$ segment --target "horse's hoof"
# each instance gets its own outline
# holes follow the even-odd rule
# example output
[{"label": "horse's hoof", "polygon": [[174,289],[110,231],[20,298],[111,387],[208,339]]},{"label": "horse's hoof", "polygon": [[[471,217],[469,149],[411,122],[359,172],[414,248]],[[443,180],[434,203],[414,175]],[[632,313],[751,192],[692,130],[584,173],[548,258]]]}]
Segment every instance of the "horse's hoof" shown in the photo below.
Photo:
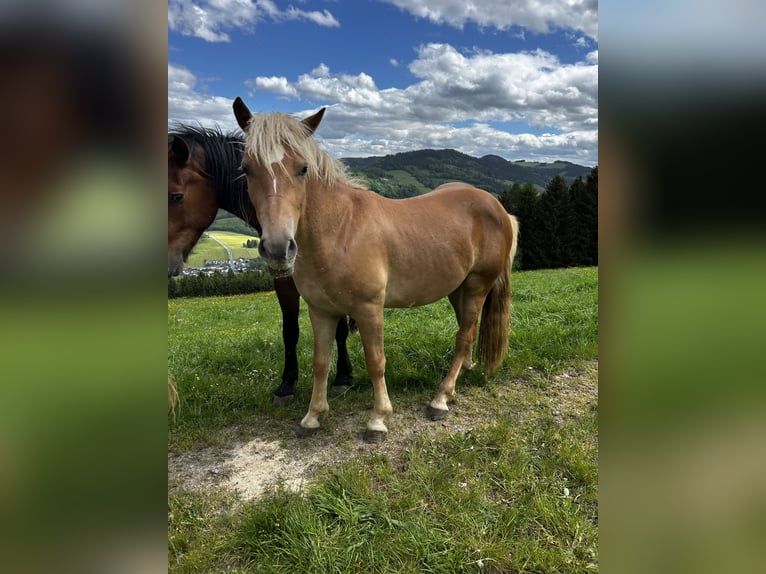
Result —
[{"label": "horse's hoof", "polygon": [[387,435],[386,431],[374,430],[366,429],[364,434],[363,439],[366,443],[375,444],[381,444],[385,439]]},{"label": "horse's hoof", "polygon": [[310,428],[306,428],[299,426],[296,433],[298,438],[305,438],[310,437],[318,433],[321,427]]},{"label": "horse's hoof", "polygon": [[295,395],[291,394],[280,396],[275,394],[273,397],[273,404],[279,406],[287,406],[293,402]]},{"label": "horse's hoof", "polygon": [[427,414],[428,418],[432,421],[439,421],[444,419],[449,411],[446,409],[438,409],[428,404],[427,410]]}]

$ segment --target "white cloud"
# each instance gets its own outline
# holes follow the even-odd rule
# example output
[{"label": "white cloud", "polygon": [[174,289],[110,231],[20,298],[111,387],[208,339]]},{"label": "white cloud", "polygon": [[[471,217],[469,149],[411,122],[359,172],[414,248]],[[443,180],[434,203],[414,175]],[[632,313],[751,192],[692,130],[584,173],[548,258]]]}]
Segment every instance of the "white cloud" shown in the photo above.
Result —
[{"label": "white cloud", "polygon": [[[333,74],[325,64],[291,82],[287,78],[259,77],[245,83],[254,90],[333,106],[331,130],[323,124],[322,137],[340,147],[346,155],[367,155],[372,142],[384,143],[388,153],[428,147],[451,147],[470,153],[496,153],[508,157],[527,148],[530,154],[595,163],[598,126],[598,51],[585,55],[585,61],[574,64],[563,64],[553,55],[544,51],[498,54],[477,51],[464,55],[450,45],[433,43],[421,47],[408,69],[420,80],[404,89],[393,88],[379,89],[370,75]],[[510,122],[529,124],[531,133],[515,135],[490,125]],[[351,133],[359,135],[364,125],[362,139],[355,144],[346,136]]]},{"label": "white cloud", "polygon": [[598,0],[548,0],[544,2],[534,0],[379,0],[396,6],[420,18],[424,18],[436,23],[444,23],[459,28],[470,22],[483,27],[490,27],[505,30],[512,26],[520,26],[539,33],[546,33],[555,28],[568,28],[580,31],[594,39],[598,35]]},{"label": "white cloud", "polygon": [[291,7],[283,14],[282,19],[298,20],[305,19],[313,22],[321,26],[330,27],[338,27],[341,25],[328,10],[307,12]]},{"label": "white cloud", "polygon": [[[363,72],[355,75],[335,73],[324,63],[294,80],[279,76],[259,77],[244,82],[254,91],[311,103],[306,115],[321,105],[330,107],[318,135],[334,157],[381,155],[426,148],[451,148],[476,156],[496,154],[508,159],[565,160],[587,165],[597,164],[598,116],[598,51],[589,52],[580,63],[562,64],[557,57],[544,51],[498,54],[481,51],[461,53],[449,44],[422,45],[409,68],[418,81],[403,89],[378,87],[373,77]],[[235,127],[230,99],[206,95],[191,71],[180,66],[168,65],[169,118],[206,123],[216,122],[227,129]]]},{"label": "white cloud", "polygon": [[283,77],[273,77],[260,77],[248,85],[253,88],[258,90],[293,97],[298,97],[299,95],[297,89],[290,85],[287,79]]},{"label": "white cloud", "polygon": [[329,68],[323,63],[309,74],[302,74],[293,85],[285,77],[273,78],[260,77],[244,82],[247,86],[257,91],[268,92],[283,96],[289,96],[313,100],[338,101],[351,106],[375,106],[381,104],[380,92],[371,77],[363,72],[355,76],[344,74],[332,76]]},{"label": "white cloud", "polygon": [[597,98],[598,84],[597,65],[591,63],[561,64],[555,56],[544,51],[498,54],[478,52],[466,56],[447,44],[430,44],[420,47],[418,57],[410,66],[410,71],[422,80],[407,89],[411,96],[412,106],[426,114],[433,110],[441,114],[447,109],[454,121],[473,119],[483,121],[524,121],[539,129],[546,127],[567,131],[581,128],[597,115]]},{"label": "white cloud", "polygon": [[258,21],[268,18],[273,21],[306,20],[325,27],[340,27],[339,21],[327,10],[320,11],[304,11],[291,6],[283,11],[271,0],[168,0],[168,25],[170,29],[187,36],[195,36],[210,42],[227,42],[231,39],[226,31],[237,29],[252,30]]},{"label": "white cloud", "polygon": [[180,65],[168,63],[168,117],[170,125],[180,122],[195,125],[199,124],[207,126],[219,125],[225,130],[232,130],[237,127],[232,113],[232,100],[223,97],[205,94],[198,84],[198,79],[190,70]]}]

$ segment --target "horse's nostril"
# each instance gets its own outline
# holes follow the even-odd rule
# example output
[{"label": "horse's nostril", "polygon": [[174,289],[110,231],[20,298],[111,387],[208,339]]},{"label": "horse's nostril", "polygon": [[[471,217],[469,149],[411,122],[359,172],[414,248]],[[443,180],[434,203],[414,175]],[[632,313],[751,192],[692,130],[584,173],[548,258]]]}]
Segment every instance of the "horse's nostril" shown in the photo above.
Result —
[{"label": "horse's nostril", "polygon": [[292,259],[296,256],[298,248],[296,242],[291,238],[288,243],[287,250],[287,257],[288,259]]}]

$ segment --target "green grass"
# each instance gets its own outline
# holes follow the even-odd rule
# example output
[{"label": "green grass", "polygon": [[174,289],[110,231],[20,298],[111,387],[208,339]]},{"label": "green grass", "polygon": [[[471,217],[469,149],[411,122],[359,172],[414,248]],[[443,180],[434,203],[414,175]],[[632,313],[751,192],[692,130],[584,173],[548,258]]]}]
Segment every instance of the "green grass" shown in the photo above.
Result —
[{"label": "green grass", "polygon": [[[514,273],[513,280],[513,313],[509,352],[500,370],[487,382],[478,368],[460,377],[455,412],[475,412],[478,422],[468,431],[430,426],[404,440],[406,410],[431,398],[449,363],[457,323],[446,300],[424,308],[386,311],[387,386],[395,412],[391,432],[406,446],[393,453],[367,449],[352,459],[319,469],[312,485],[302,493],[277,491],[253,502],[239,503],[232,495],[214,490],[203,492],[176,489],[169,494],[169,567],[171,572],[588,572],[597,570],[597,411],[593,403],[575,416],[560,416],[560,398],[575,393],[574,385],[557,394],[562,373],[586,371],[597,356],[598,269],[594,268]],[[181,402],[169,435],[169,448],[177,454],[227,442],[233,434],[279,437],[305,414],[310,390],[311,336],[307,313],[302,311],[299,356],[301,371],[296,402],[283,409],[270,404],[282,367],[281,323],[276,299],[270,294],[168,301],[169,369],[177,380]],[[370,410],[373,398],[358,335],[348,340],[358,388],[342,396],[329,396],[332,415],[324,432],[354,451],[359,437],[342,432],[336,421]]]},{"label": "green grass", "polygon": [[247,248],[242,245],[249,240],[258,239],[256,237],[228,231],[209,231],[208,233],[227,245],[232,251],[234,258],[242,257],[245,258],[253,258],[258,257],[257,248]]},{"label": "green grass", "polygon": [[[501,420],[476,433],[459,433],[435,442],[421,437],[397,464],[385,456],[371,456],[336,467],[303,496],[282,492],[263,503],[248,504],[235,518],[233,535],[221,547],[221,556],[236,556],[256,572],[282,572],[290,570],[308,573],[372,571],[377,572],[478,572],[480,562],[495,572],[543,571],[582,571],[595,561],[596,525],[596,469],[591,437],[595,429],[595,417],[591,417],[563,430],[548,421],[539,428],[518,429],[512,420]],[[579,462],[581,455],[592,459],[583,471]],[[523,439],[527,434],[536,437],[531,443]]]},{"label": "green grass", "polygon": [[189,267],[202,267],[205,260],[227,260],[228,256],[224,248],[210,237],[207,235],[212,235],[225,244],[232,250],[232,254],[234,258],[255,258],[259,256],[256,248],[246,248],[241,246],[248,240],[254,239],[256,237],[227,231],[210,231],[201,237],[199,241],[195,246],[190,254],[186,264]]}]

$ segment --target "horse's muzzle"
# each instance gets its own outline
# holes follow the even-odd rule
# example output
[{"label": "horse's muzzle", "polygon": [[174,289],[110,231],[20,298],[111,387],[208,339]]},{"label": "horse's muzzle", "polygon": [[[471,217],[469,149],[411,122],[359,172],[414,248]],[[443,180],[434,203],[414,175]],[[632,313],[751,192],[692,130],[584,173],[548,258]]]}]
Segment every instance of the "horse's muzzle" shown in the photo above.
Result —
[{"label": "horse's muzzle", "polygon": [[297,245],[294,239],[292,237],[282,240],[272,240],[262,237],[258,247],[259,253],[266,263],[271,274],[276,278],[290,276],[293,272],[294,264],[298,249]]},{"label": "horse's muzzle", "polygon": [[168,252],[168,278],[179,275],[183,269],[184,264],[182,252]]}]

